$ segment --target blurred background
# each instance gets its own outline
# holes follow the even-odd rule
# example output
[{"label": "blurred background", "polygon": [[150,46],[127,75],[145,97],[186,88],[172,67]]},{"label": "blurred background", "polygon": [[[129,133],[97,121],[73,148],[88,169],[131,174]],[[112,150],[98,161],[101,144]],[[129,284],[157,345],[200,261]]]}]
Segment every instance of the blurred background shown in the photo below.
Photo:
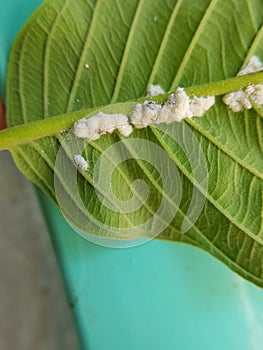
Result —
[{"label": "blurred background", "polygon": [[[51,202],[37,191],[45,218],[44,220],[36,198],[35,189],[17,170],[8,152],[0,152],[0,350],[79,350],[75,327],[77,323],[85,349],[98,350],[172,350],[176,349],[193,350],[261,350],[263,342],[263,291],[242,279],[213,257],[194,247],[155,240],[137,248],[115,250],[93,245],[79,236],[71,229]],[[5,99],[5,75],[9,50],[17,33],[31,14],[43,1],[39,0],[0,0],[0,93]],[[51,244],[50,236],[55,247],[60,270]],[[67,298],[62,281],[62,276],[67,290]]]},{"label": "blurred background", "polygon": [[0,152],[0,275],[0,350],[10,349],[15,350],[57,350],[64,349],[73,350],[78,349],[70,308],[66,298],[60,275],[45,223],[40,211],[33,187],[16,168],[8,152]]},{"label": "blurred background", "polygon": [[[70,306],[67,300],[59,269],[45,224],[33,186],[16,168],[9,152],[0,152],[0,350],[10,349],[15,350],[54,350],[63,349],[74,350],[79,348]],[[16,34],[31,13],[31,11],[39,5],[42,1],[11,1],[7,2],[0,0],[0,96],[5,96],[5,73],[10,46]],[[0,99],[0,129],[5,127],[3,103]],[[28,6],[28,11],[24,10]]]}]

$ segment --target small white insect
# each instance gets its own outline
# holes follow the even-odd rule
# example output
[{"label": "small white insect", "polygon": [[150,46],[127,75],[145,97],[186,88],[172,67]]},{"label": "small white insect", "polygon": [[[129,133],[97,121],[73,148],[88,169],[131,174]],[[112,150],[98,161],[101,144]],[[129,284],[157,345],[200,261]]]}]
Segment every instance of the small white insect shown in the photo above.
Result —
[{"label": "small white insect", "polygon": [[150,84],[147,89],[147,95],[145,96],[149,97],[156,96],[162,94],[166,93],[165,92],[160,85],[156,85]]},{"label": "small white insect", "polygon": [[240,70],[237,76],[240,76],[252,73],[258,72],[263,70],[263,65],[259,58],[257,56],[253,55],[250,59],[247,65],[244,69]]},{"label": "small white insect", "polygon": [[158,114],[162,108],[162,106],[152,101],[146,101],[142,104],[137,104],[133,110],[131,111],[129,115],[131,123],[137,128],[144,128],[150,125],[155,123],[158,117]]},{"label": "small white insect", "polygon": [[263,104],[263,84],[252,84],[254,85],[249,85],[245,90],[246,94],[250,97],[255,104]]},{"label": "small white insect", "polygon": [[246,94],[243,90],[238,90],[225,95],[223,98],[223,102],[234,112],[239,112],[244,110],[245,109],[251,109],[252,107],[252,105],[249,100],[247,95]]},{"label": "small white insect", "polygon": [[87,139],[88,141],[92,141],[98,139],[101,135],[105,134],[109,134],[113,133],[113,131],[117,130],[124,136],[128,136],[133,132],[132,126],[128,123],[128,119],[126,115],[120,114],[106,114],[99,112],[98,114],[91,117],[82,118],[74,124],[73,133],[78,137]]},{"label": "small white insect", "polygon": [[[235,91],[225,95],[223,98],[223,102],[234,112],[238,112],[242,111],[246,109],[251,109],[252,105],[251,101],[257,104],[263,104],[263,84],[254,84],[248,86],[245,90],[241,90]],[[247,65],[247,66],[238,73],[237,76],[241,76],[247,74],[258,72],[263,70],[263,65],[257,56],[252,56]]]},{"label": "small white insect", "polygon": [[89,67],[90,67],[88,63],[85,63],[84,66],[87,70]]},{"label": "small white insect", "polygon": [[203,116],[205,112],[211,108],[215,103],[215,96],[198,97],[194,96],[194,97],[190,99],[190,110],[192,114],[193,117],[199,117]]},{"label": "small white insect", "polygon": [[88,162],[80,155],[74,155],[73,158],[74,163],[75,163],[78,168],[78,169],[86,171],[87,169],[88,171],[89,166]]},{"label": "small white insect", "polygon": [[192,113],[190,109],[190,99],[189,97],[184,90],[184,88],[177,88],[174,94],[170,95],[166,103],[166,107],[170,108],[171,113],[174,115],[174,121],[181,121],[185,118],[187,117],[191,118],[192,117]]}]

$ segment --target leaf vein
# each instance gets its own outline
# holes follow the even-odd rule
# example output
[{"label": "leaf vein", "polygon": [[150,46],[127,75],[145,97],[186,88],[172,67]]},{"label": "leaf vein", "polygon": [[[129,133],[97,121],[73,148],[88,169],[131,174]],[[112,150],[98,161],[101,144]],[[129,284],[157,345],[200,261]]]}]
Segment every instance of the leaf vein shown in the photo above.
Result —
[{"label": "leaf vein", "polygon": [[204,27],[207,23],[207,22],[211,15],[216,5],[218,0],[212,0],[208,6],[198,27],[196,31],[195,32],[186,52],[178,69],[176,75],[170,88],[170,91],[174,90],[177,86],[179,81],[191,55],[194,48],[199,38],[203,32]]}]

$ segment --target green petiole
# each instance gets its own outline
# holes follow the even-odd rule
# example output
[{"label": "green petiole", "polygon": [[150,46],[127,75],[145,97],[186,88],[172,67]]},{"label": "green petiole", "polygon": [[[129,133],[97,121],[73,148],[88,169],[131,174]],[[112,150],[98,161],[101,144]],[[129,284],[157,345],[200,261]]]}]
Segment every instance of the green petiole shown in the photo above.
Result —
[{"label": "green petiole", "polygon": [[[81,110],[79,111],[52,117],[5,129],[5,130],[0,131],[0,150],[11,150],[18,145],[27,143],[34,140],[44,137],[51,136],[57,133],[69,130],[73,126],[74,122],[90,114],[95,111],[104,110],[105,106],[103,107],[98,107],[87,110]],[[210,95],[215,96],[226,94],[243,88],[251,84],[258,84],[263,82],[263,71],[251,74],[245,75],[207,84],[186,88],[184,89],[189,96],[195,95],[196,96],[206,96]],[[129,103],[130,109],[132,109],[135,103],[142,102],[146,100],[152,100],[161,104],[165,103],[171,93],[165,93],[167,94],[159,95],[154,97],[148,98],[145,97]],[[125,103],[117,103],[111,106],[112,111],[116,107],[117,110],[120,105],[125,105]]]}]

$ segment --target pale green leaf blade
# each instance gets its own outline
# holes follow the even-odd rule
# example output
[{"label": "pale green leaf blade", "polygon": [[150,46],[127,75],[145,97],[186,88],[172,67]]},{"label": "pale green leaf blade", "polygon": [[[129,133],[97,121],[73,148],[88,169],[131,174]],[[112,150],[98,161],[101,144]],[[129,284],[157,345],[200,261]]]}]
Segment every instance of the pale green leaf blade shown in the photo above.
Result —
[{"label": "pale green leaf blade", "polygon": [[[167,91],[180,85],[186,87],[213,82],[235,76],[254,53],[263,59],[263,8],[261,0],[210,0],[199,1],[183,0],[152,1],[148,0],[121,1],[117,0],[48,0],[34,15],[18,37],[12,51],[8,70],[7,105],[9,127],[84,109],[106,106],[106,111],[127,113],[133,107],[128,101],[144,96],[149,83],[159,84]],[[165,194],[165,200],[169,203],[168,210],[175,213],[174,218],[161,233],[160,238],[186,242],[196,245],[208,251],[244,277],[263,287],[262,223],[263,121],[260,109],[236,114],[229,112],[218,96],[216,104],[204,117],[171,126],[171,130],[182,139],[178,142],[158,128],[150,128],[134,131],[128,140],[146,141],[145,153],[150,154],[154,144],[165,151],[178,169],[183,194],[179,205],[170,192]],[[134,149],[126,147],[126,151],[134,157],[117,166],[110,183],[119,202],[132,199],[131,185],[138,178],[143,179],[148,186],[149,196],[141,208],[130,213],[121,213],[116,204],[116,211],[108,210],[97,195],[92,172],[101,155],[120,141],[120,134],[106,135],[89,145],[83,154],[92,162],[91,172],[78,172],[78,187],[82,201],[93,217],[105,225],[130,229],[125,237],[102,229],[95,232],[101,237],[133,239],[131,227],[140,225],[157,211],[162,199],[162,183],[159,172],[146,162],[139,160]],[[68,204],[64,211],[68,219],[77,227],[85,231],[86,214],[79,202],[75,187],[75,179],[65,175],[70,168],[73,173],[75,168],[72,162],[72,149],[76,152],[82,147],[74,141],[64,147],[65,157],[59,170],[56,166],[56,158],[63,142],[63,134],[43,138],[12,149],[18,167],[56,202],[54,183],[54,171]],[[188,129],[197,140],[205,155],[208,169],[208,189],[205,181],[195,179],[190,164],[182,147]],[[206,200],[203,210],[186,233],[182,235],[181,228],[188,215],[194,190],[193,183]],[[162,218],[157,215],[152,228],[153,233],[162,223]],[[161,170],[166,178],[173,178],[162,161]],[[140,201],[143,193],[138,189],[133,193],[135,200]],[[192,148],[197,160],[201,157],[200,149]],[[110,105],[123,100],[123,105]]]}]

